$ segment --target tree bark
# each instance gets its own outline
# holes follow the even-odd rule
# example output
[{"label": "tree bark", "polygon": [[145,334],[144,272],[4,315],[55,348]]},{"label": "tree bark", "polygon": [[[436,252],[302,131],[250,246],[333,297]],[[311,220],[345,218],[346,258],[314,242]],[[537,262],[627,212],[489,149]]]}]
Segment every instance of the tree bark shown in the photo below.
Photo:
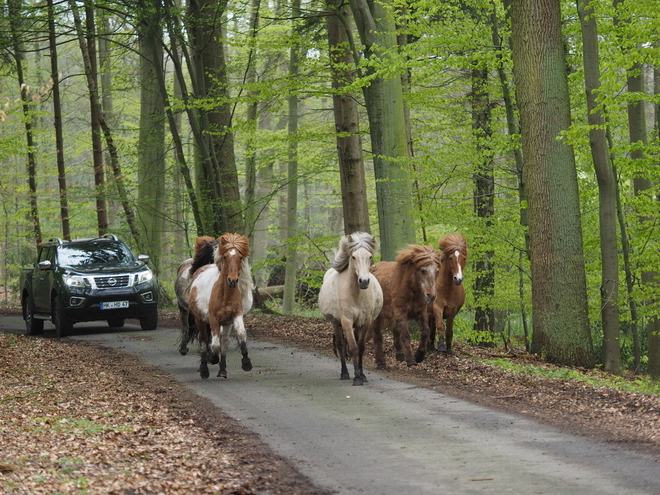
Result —
[{"label": "tree bark", "polygon": [[[415,241],[415,228],[413,214],[413,199],[412,182],[408,154],[403,99],[400,73],[389,76],[376,75],[371,67],[366,74],[373,77],[370,84],[364,88],[364,93],[370,127],[371,143],[376,181],[376,188],[381,248],[381,259],[386,260],[394,260],[398,250]],[[397,45],[394,22],[389,8],[392,3],[388,0],[381,2],[371,2],[367,0],[350,0],[350,5],[364,49],[365,58],[380,66],[397,64],[396,60],[389,58],[386,52],[389,48],[395,51]]]},{"label": "tree bark", "polygon": [[596,17],[588,0],[577,0],[577,8],[582,30],[583,56],[585,83],[591,152],[599,190],[599,216],[601,259],[601,318],[603,329],[603,353],[602,358],[604,370],[619,375],[621,364],[618,296],[619,284],[619,273],[616,219],[616,193],[615,178],[609,159],[609,152],[605,128],[605,120],[596,100],[600,84],[599,56]]},{"label": "tree bark", "polygon": [[357,231],[370,232],[370,226],[361,138],[359,131],[359,116],[356,96],[347,92],[346,87],[354,81],[355,75],[354,65],[355,61],[349,47],[350,37],[348,29],[350,12],[347,6],[339,4],[334,0],[328,0],[329,14],[326,18],[332,78],[333,103],[340,177],[344,224],[344,233],[348,235]]},{"label": "tree bark", "polygon": [[71,239],[68,208],[66,175],[63,146],[64,146],[62,123],[61,102],[59,84],[59,79],[58,60],[55,25],[55,16],[53,0],[47,0],[49,37],[49,48],[51,63],[51,74],[53,101],[53,109],[58,177],[60,205],[60,213],[63,239],[67,240]]},{"label": "tree bark", "polygon": [[511,4],[512,42],[516,94],[520,112],[523,154],[525,158],[524,176],[528,194],[530,230],[530,247],[532,274],[533,326],[532,351],[549,361],[567,365],[591,367],[595,364],[594,354],[589,325],[577,175],[572,147],[557,138],[570,126],[570,104],[561,26],[560,0],[513,0]]}]

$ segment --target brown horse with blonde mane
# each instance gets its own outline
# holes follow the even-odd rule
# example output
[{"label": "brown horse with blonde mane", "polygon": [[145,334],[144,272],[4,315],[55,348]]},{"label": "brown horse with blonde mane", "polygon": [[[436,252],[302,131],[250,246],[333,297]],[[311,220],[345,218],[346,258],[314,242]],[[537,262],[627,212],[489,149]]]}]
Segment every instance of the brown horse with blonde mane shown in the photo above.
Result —
[{"label": "brown horse with blonde mane", "polygon": [[440,238],[438,242],[441,253],[441,262],[436,284],[437,290],[437,298],[433,305],[429,305],[429,323],[431,327],[431,334],[429,342],[429,350],[433,350],[436,333],[438,337],[438,351],[447,354],[452,354],[453,326],[455,317],[465,302],[465,290],[463,286],[464,272],[467,260],[468,250],[466,239],[460,233],[453,233]]},{"label": "brown horse with blonde mane", "polygon": [[242,370],[249,371],[253,368],[248,356],[246,331],[243,316],[251,309],[253,300],[252,289],[252,279],[248,258],[250,251],[247,237],[239,234],[226,233],[220,237],[214,252],[214,263],[200,267],[194,274],[189,293],[189,307],[195,319],[200,347],[201,361],[199,371],[202,378],[209,378],[208,362],[220,364],[219,377],[227,378],[226,357],[229,334],[235,328],[242,355]]},{"label": "brown horse with blonde mane", "polygon": [[[375,358],[378,369],[386,369],[385,355],[382,348],[383,332],[392,329],[397,361],[405,361],[409,367],[423,361],[426,354],[430,332],[427,306],[436,300],[436,276],[438,272],[440,259],[439,254],[432,246],[412,245],[407,249],[400,250],[394,262],[382,261],[373,265],[371,271],[376,277],[383,291],[383,307],[373,326],[374,330]],[[420,342],[414,357],[412,352],[408,321],[413,319],[418,322],[420,330]]]}]

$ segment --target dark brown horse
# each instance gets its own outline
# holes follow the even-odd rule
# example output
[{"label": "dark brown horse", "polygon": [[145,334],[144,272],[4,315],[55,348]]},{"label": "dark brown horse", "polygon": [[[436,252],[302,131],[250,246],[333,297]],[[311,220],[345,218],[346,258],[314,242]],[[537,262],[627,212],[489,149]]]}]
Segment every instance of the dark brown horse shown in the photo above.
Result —
[{"label": "dark brown horse", "polygon": [[429,350],[433,350],[437,330],[438,342],[438,351],[447,354],[452,354],[453,327],[454,319],[464,303],[465,299],[465,290],[463,286],[464,270],[466,265],[468,252],[466,239],[460,233],[451,233],[439,239],[439,246],[441,253],[441,263],[437,278],[437,298],[433,305],[429,305],[429,323],[431,327],[431,334],[429,342]]},{"label": "dark brown horse", "polygon": [[212,237],[204,236],[196,238],[194,257],[188,259],[181,264],[177,271],[177,276],[174,287],[178,305],[181,327],[179,342],[179,353],[185,356],[188,352],[188,344],[197,337],[197,333],[194,318],[189,308],[189,298],[190,288],[194,273],[201,267],[213,263],[213,257],[218,241]]},{"label": "dark brown horse", "polygon": [[253,368],[248,356],[247,337],[243,316],[252,308],[252,279],[248,258],[250,251],[247,236],[227,233],[220,237],[214,253],[214,264],[202,266],[194,274],[189,294],[189,308],[195,318],[201,354],[200,375],[203,379],[209,377],[208,363],[220,363],[219,377],[226,378],[226,352],[228,348],[228,340],[231,330],[235,329],[242,355],[242,370],[249,371]]},{"label": "dark brown horse", "polygon": [[[440,259],[438,251],[429,246],[413,245],[408,249],[400,250],[395,262],[382,261],[373,265],[371,271],[380,283],[383,293],[383,308],[373,325],[374,331],[375,357],[378,369],[386,369],[385,355],[382,348],[383,332],[392,329],[397,361],[405,361],[409,367],[423,361],[426,354],[430,332],[427,307],[436,300],[436,277],[438,272]],[[407,322],[414,319],[418,322],[420,330],[420,342],[414,358],[411,347],[411,339]]]}]

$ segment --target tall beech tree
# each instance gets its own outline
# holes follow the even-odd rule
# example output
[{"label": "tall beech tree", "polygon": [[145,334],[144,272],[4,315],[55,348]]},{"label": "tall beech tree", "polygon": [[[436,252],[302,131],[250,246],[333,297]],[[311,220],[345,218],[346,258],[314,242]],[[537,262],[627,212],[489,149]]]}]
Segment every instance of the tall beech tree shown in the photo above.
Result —
[{"label": "tall beech tree", "polygon": [[397,41],[391,1],[373,2],[366,0],[350,0],[350,4],[363,47],[366,61],[364,73],[369,79],[369,84],[363,88],[369,123],[372,153],[375,172],[381,254],[382,260],[394,260],[397,251],[407,244],[415,242],[416,235],[413,214],[413,199],[412,178],[409,161],[400,65],[393,54],[397,54]]},{"label": "tall beech tree", "polygon": [[570,103],[561,25],[560,0],[511,0],[512,52],[516,85],[516,98],[520,111],[523,154],[525,158],[524,176],[528,195],[530,248],[532,275],[533,325],[532,351],[552,362],[578,366],[593,367],[595,360],[589,325],[586,283],[577,175],[573,150],[561,137],[561,133],[570,127]]}]

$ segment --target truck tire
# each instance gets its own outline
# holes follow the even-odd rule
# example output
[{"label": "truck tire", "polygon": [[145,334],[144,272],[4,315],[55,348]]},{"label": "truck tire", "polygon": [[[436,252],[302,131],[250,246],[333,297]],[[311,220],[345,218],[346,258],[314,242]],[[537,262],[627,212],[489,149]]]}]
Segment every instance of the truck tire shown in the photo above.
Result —
[{"label": "truck tire", "polygon": [[158,313],[159,312],[155,311],[147,316],[139,319],[140,325],[142,330],[155,330],[158,325]]},{"label": "truck tire", "polygon": [[23,317],[25,321],[27,333],[29,335],[39,335],[43,333],[44,325],[44,321],[39,319],[35,319],[35,312],[33,299],[27,295],[23,302]]},{"label": "truck tire", "polygon": [[73,324],[65,315],[63,305],[60,297],[56,296],[53,303],[53,323],[55,327],[57,337],[64,337],[70,334],[72,330]]}]

